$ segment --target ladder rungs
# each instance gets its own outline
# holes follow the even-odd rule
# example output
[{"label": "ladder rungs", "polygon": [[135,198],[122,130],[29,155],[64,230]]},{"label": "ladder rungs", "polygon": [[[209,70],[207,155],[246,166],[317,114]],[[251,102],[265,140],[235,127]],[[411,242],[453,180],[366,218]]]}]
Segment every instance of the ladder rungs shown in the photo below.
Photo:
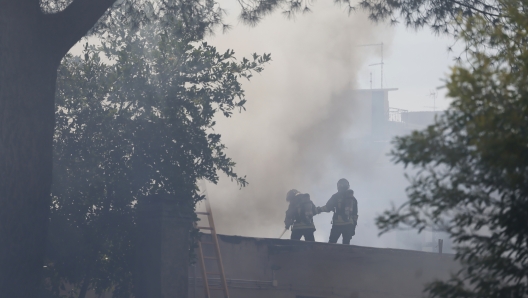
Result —
[{"label": "ladder rungs", "polygon": [[[229,298],[228,289],[225,279],[225,274],[222,262],[221,255],[219,251],[219,244],[217,239],[213,221],[211,208],[207,199],[205,200],[206,206],[206,212],[194,212],[198,215],[208,215],[208,222],[202,224],[206,224],[210,226],[198,226],[198,223],[195,223],[195,228],[199,230],[209,230],[211,234],[211,241],[199,241],[199,247],[198,251],[200,256],[203,282],[207,296],[210,296],[210,291],[223,291],[225,296]],[[216,246],[216,256],[204,256],[204,250],[201,244],[205,245],[206,244]],[[216,269],[211,268],[211,270],[216,270],[219,272],[208,272],[206,268],[206,260],[215,260],[218,268]],[[208,280],[212,276],[217,276],[220,278],[221,284],[212,286],[209,284]]]}]

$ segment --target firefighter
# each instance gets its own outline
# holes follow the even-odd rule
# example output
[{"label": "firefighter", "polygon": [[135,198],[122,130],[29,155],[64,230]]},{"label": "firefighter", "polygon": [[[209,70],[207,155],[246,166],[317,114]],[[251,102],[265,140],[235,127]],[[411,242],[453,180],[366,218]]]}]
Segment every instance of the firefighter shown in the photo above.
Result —
[{"label": "firefighter", "polygon": [[338,192],[333,195],[328,201],[325,206],[315,208],[317,213],[334,211],[332,219],[332,227],[329,239],[329,243],[336,243],[340,236],[342,236],[342,244],[349,244],[352,238],[355,234],[355,229],[357,225],[358,213],[357,201],[354,196],[354,192],[350,188],[349,182],[345,179],[340,179],[337,184],[337,188]]},{"label": "firefighter", "polygon": [[310,195],[300,193],[297,189],[293,189],[287,192],[286,200],[289,202],[289,206],[286,212],[285,222],[284,220],[286,230],[291,227],[292,232],[291,237],[292,240],[299,240],[304,236],[304,241],[315,241],[314,237],[315,227],[313,221],[313,217],[316,212],[316,207],[310,199]]}]

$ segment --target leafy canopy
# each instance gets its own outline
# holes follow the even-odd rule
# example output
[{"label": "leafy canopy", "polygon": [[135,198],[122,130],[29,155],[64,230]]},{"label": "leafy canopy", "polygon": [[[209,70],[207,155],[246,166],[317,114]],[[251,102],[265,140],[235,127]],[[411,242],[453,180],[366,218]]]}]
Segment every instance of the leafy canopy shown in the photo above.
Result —
[{"label": "leafy canopy", "polygon": [[[410,179],[411,184],[408,189],[409,201],[397,208],[387,211],[376,220],[382,232],[405,226],[420,229],[431,227],[446,231],[455,242],[456,258],[462,263],[462,270],[447,281],[439,281],[431,284],[426,288],[432,297],[524,297],[528,295],[528,50],[528,17],[526,13],[528,1],[500,0],[505,23],[490,27],[488,19],[481,15],[470,18],[461,34],[464,41],[477,50],[468,52],[468,64],[454,67],[447,83],[448,94],[453,100],[450,109],[425,130],[414,132],[408,136],[396,138],[392,154],[396,162],[417,168],[419,172]],[[472,38],[480,35],[478,41]]]},{"label": "leafy canopy", "polygon": [[[222,22],[224,11],[216,0],[185,0],[187,1],[176,0],[110,0],[111,6],[91,29],[87,36],[102,36],[126,25],[130,30],[136,30],[144,26],[155,24],[156,26],[169,27],[191,36],[201,38],[208,33],[212,33],[214,28],[219,25],[223,25],[225,30],[229,27]],[[41,9],[44,13],[53,14],[64,11],[75,0],[40,0]],[[94,6],[99,5],[94,3]]]},{"label": "leafy canopy", "polygon": [[491,24],[503,23],[502,13],[505,8],[502,0],[394,0],[362,0],[359,4],[361,8],[369,12],[370,19],[375,21],[386,20],[390,20],[392,24],[399,22],[398,19],[402,19],[406,26],[417,28],[428,26],[436,33],[458,34],[460,28],[463,27],[465,20],[477,15]]},{"label": "leafy canopy", "polygon": [[56,130],[54,140],[54,173],[50,227],[48,279],[51,291],[58,295],[62,282],[75,286],[71,294],[81,295],[85,286],[91,285],[98,293],[113,289],[113,297],[128,297],[132,290],[131,275],[133,260],[134,207],[138,199],[149,194],[170,194],[177,200],[183,215],[194,216],[194,205],[201,198],[195,183],[202,178],[216,183],[220,171],[243,186],[247,181],[232,171],[235,163],[225,155],[220,134],[214,132],[214,118],[219,112],[228,117],[236,110],[243,109],[246,101],[241,83],[241,79],[250,79],[253,73],[259,73],[271,58],[267,54],[237,61],[232,50],[221,53],[208,44],[173,31],[148,26],[137,32],[124,27],[109,33],[101,41],[101,45],[86,44],[82,57],[67,56],[59,69],[56,102]]},{"label": "leafy canopy", "polygon": [[[369,13],[370,19],[377,22],[387,20],[394,24],[403,20],[406,26],[417,28],[428,26],[436,33],[447,33],[457,35],[465,20],[478,14],[492,24],[503,23],[502,11],[504,7],[502,1],[494,0],[383,0],[362,0],[358,1],[342,0],[334,0],[339,6],[345,6],[349,14],[359,8]],[[242,10],[241,18],[249,24],[256,24],[265,16],[281,8],[283,13],[289,17],[298,13],[310,12],[313,2],[308,0],[238,0]]]}]

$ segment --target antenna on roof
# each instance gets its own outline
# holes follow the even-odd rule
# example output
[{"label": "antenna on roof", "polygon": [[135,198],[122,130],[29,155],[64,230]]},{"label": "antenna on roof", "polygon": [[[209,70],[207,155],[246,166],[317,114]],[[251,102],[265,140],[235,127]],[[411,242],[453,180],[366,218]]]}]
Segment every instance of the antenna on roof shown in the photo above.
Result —
[{"label": "antenna on roof", "polygon": [[433,111],[436,111],[436,105],[437,91],[431,91],[429,95],[429,96],[433,98]]},{"label": "antenna on roof", "polygon": [[[379,63],[371,64],[368,66],[371,66],[380,65],[381,71],[381,89],[383,89],[383,67],[384,63],[383,58],[383,41],[382,43],[374,44],[370,44],[360,45],[357,47],[375,46],[381,46],[381,62]],[[372,81],[371,82],[372,84]]]},{"label": "antenna on roof", "polygon": [[425,107],[429,108],[433,108],[433,111],[437,112],[436,111],[436,100],[438,93],[437,95],[437,91],[430,91],[430,93],[426,96],[430,96],[428,97],[433,98],[433,105],[432,107],[428,106]]}]

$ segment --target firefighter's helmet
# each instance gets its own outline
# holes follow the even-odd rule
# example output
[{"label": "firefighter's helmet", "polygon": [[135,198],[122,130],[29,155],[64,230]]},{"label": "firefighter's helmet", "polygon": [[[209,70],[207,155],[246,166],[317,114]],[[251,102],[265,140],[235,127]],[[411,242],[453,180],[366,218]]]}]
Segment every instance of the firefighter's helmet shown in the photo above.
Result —
[{"label": "firefighter's helmet", "polygon": [[300,193],[299,191],[295,189],[291,189],[291,190],[287,192],[286,201],[290,202],[292,198],[296,196],[296,195]]},{"label": "firefighter's helmet", "polygon": [[350,185],[347,179],[342,178],[337,182],[337,186],[338,192],[343,192],[348,190],[349,188],[350,190]]}]

